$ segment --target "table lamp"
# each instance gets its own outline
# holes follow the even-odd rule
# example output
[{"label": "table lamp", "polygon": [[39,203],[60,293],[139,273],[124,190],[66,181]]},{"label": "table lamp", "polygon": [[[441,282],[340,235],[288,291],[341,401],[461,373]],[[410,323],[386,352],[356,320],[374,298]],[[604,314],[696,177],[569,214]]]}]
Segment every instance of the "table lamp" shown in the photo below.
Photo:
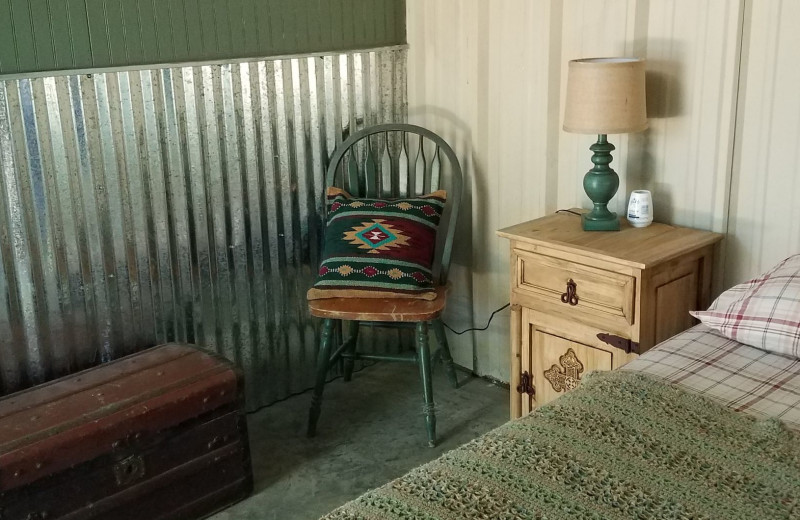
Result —
[{"label": "table lamp", "polygon": [[598,141],[591,146],[593,168],[586,173],[583,184],[586,193],[593,203],[593,209],[582,217],[583,229],[587,231],[608,231],[619,230],[619,221],[615,213],[609,211],[607,205],[619,187],[619,177],[609,165],[612,160],[611,152],[616,148],[607,140],[607,135],[641,131],[647,128],[645,93],[645,61],[637,58],[589,58],[569,61],[564,123],[563,128],[566,132],[598,135]]}]

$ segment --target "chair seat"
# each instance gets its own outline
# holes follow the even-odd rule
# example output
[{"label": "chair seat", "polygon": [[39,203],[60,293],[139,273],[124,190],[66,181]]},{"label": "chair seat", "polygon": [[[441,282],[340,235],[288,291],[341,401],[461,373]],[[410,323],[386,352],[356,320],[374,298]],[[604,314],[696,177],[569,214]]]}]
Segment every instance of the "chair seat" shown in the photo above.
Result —
[{"label": "chair seat", "polygon": [[343,320],[393,322],[410,322],[429,321],[438,317],[445,308],[447,288],[442,286],[436,288],[437,297],[433,300],[428,300],[404,298],[331,298],[308,301],[310,313],[316,317]]}]

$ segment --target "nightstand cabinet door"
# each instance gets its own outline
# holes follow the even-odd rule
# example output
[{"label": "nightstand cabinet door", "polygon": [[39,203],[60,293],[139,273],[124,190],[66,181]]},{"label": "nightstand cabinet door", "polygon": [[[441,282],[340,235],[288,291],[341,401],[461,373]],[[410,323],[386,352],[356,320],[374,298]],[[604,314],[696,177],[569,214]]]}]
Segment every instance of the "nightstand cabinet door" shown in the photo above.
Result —
[{"label": "nightstand cabinet door", "polygon": [[[533,395],[518,391],[514,393],[521,402],[520,411],[523,415],[577,387],[581,380],[587,373],[598,370],[605,371],[610,370],[626,357],[624,353],[612,354],[613,349],[604,350],[558,333],[537,323],[535,319],[535,313],[529,309],[523,308],[521,312],[521,374],[529,374],[534,391]],[[579,326],[575,331],[583,338],[590,337],[590,331]],[[615,361],[614,355],[621,357]],[[520,381],[526,376],[520,375]]]},{"label": "nightstand cabinet door", "polygon": [[598,370],[603,371],[612,370],[612,353],[538,330],[534,326],[532,342],[534,379],[536,392],[536,402],[538,406],[548,403],[564,393],[577,387],[581,380],[587,373]]}]

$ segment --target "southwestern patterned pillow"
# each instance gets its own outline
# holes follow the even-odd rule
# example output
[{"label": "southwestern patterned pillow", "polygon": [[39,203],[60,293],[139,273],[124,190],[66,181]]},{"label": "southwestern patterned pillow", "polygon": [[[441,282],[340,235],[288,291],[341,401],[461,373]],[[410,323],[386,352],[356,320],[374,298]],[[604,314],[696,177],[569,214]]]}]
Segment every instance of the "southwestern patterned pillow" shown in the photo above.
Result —
[{"label": "southwestern patterned pillow", "polygon": [[800,358],[800,254],[787,258],[765,274],[731,288],[721,294],[706,311],[691,312],[692,315],[730,339],[761,349],[781,354]]},{"label": "southwestern patterned pillow", "polygon": [[308,300],[339,297],[382,298],[389,297],[418,298],[431,300],[436,298],[432,273],[432,266],[436,242],[437,230],[446,201],[446,192],[440,191],[414,198],[400,199],[379,199],[355,198],[341,189],[330,187],[327,192],[328,211],[323,251],[317,281],[307,294]]}]

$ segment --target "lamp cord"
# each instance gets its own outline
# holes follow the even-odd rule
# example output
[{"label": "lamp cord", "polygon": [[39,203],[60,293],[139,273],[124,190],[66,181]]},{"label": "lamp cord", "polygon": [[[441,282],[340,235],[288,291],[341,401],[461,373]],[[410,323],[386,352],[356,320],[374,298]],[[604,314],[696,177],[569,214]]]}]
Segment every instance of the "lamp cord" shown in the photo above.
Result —
[{"label": "lamp cord", "polygon": [[441,322],[446,328],[452,332],[457,335],[461,335],[467,332],[474,331],[483,331],[487,330],[491,323],[494,316],[499,312],[510,306],[510,301],[494,311],[489,318],[485,326],[478,328],[479,327],[470,328],[460,331],[456,331],[443,321]]}]

